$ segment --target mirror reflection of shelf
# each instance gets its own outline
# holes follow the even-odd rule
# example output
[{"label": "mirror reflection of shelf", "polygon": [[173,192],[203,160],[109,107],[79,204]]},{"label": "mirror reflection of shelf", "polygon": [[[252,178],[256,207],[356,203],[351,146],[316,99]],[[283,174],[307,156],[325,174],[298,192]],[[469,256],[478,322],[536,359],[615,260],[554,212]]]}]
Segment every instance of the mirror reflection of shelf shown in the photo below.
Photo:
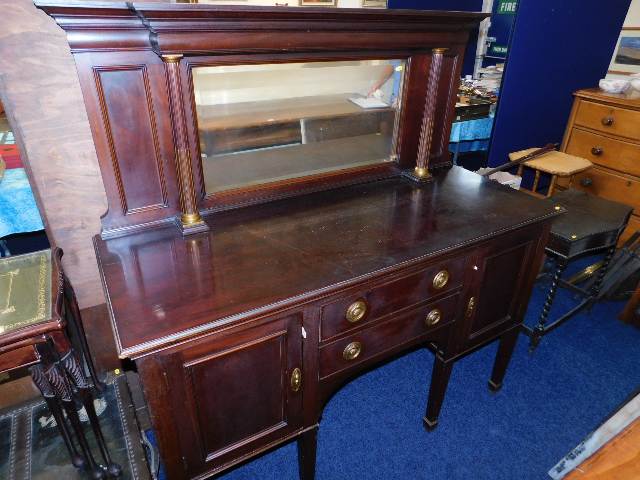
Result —
[{"label": "mirror reflection of shelf", "polygon": [[402,60],[363,60],[353,61],[216,66],[194,68],[193,73],[197,116],[206,192],[210,194],[224,190],[388,162],[393,158],[393,145],[404,65]]}]

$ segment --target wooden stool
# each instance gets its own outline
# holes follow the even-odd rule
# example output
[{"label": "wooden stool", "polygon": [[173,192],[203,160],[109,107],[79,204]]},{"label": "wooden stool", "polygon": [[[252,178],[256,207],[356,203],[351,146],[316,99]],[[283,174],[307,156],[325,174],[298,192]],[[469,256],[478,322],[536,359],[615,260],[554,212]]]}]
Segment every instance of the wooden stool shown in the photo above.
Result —
[{"label": "wooden stool", "polygon": [[[97,378],[87,346],[74,293],[62,270],[60,260],[63,253],[59,248],[52,251],[46,250],[24,255],[3,258],[0,263],[0,373],[28,366],[34,383],[38,387],[56,421],[58,429],[68,450],[73,466],[87,470],[94,479],[121,476],[121,467],[111,460],[94,406],[94,393],[104,388]],[[77,410],[80,405],[84,407],[105,465],[97,463],[84,433]]]},{"label": "wooden stool", "polygon": [[[621,232],[625,229],[633,208],[626,205],[606,200],[577,190],[569,189],[555,195],[546,201],[553,202],[558,210],[565,209],[567,213],[556,218],[552,226],[545,251],[555,264],[551,284],[537,325],[533,328],[523,325],[523,330],[531,339],[530,350],[536,349],[542,336],[560,325],[581,310],[590,306],[597,300],[601,285],[614,252]],[[600,252],[606,253],[603,262],[597,273],[595,281],[588,290],[580,288],[562,279],[562,273],[571,261],[581,256]],[[564,286],[580,294],[584,299],[576,306],[547,326],[548,315],[559,286]]]},{"label": "wooden stool", "polygon": [[[556,151],[552,151],[544,154],[539,157],[521,164],[518,169],[517,175],[522,176],[525,166],[535,170],[535,176],[533,185],[530,191],[525,189],[520,188],[527,193],[540,197],[550,197],[554,193],[557,177],[567,177],[583,171],[591,167],[592,163],[588,160],[583,158]],[[537,190],[541,173],[546,173],[551,175],[551,181],[546,195],[539,194]],[[527,155],[539,149],[537,147],[510,153],[509,156],[510,161],[514,161]]]}]

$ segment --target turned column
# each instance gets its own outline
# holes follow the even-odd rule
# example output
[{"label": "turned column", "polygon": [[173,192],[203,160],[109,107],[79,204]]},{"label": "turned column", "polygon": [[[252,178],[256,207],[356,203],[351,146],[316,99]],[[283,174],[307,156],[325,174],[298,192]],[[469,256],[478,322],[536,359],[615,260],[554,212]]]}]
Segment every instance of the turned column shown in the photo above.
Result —
[{"label": "turned column", "polygon": [[409,177],[418,181],[425,181],[429,180],[431,176],[428,170],[429,159],[433,140],[436,106],[444,56],[448,49],[446,48],[436,48],[432,50],[432,58],[429,73],[426,95],[419,140],[415,171],[409,173]]},{"label": "turned column", "polygon": [[179,189],[181,215],[175,220],[184,235],[208,230],[208,226],[203,220],[198,210],[198,205],[193,176],[191,151],[189,145],[183,101],[180,71],[179,65],[183,55],[179,54],[161,55],[167,73],[171,118],[175,150],[175,159]]}]

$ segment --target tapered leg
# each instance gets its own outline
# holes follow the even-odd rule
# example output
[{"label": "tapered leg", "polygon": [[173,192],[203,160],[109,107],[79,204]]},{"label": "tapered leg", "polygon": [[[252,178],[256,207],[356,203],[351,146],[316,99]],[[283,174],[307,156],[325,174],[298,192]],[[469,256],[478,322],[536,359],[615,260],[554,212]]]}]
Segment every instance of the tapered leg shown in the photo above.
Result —
[{"label": "tapered leg", "polygon": [[434,363],[426,413],[423,419],[424,426],[428,430],[433,430],[437,425],[439,415],[449,381],[454,361],[446,361],[436,354]]},{"label": "tapered leg", "polygon": [[315,476],[316,458],[317,435],[318,427],[312,429],[305,432],[297,438],[297,444],[298,450],[299,472],[300,480],[314,480]]},{"label": "tapered leg", "polygon": [[489,383],[489,387],[491,391],[496,392],[502,387],[502,383],[509,363],[516,345],[519,334],[519,328],[515,328],[504,334],[500,339],[498,350],[495,360],[494,365]]},{"label": "tapered leg", "polygon": [[94,405],[94,397],[91,391],[93,386],[88,382],[72,349],[60,360],[65,370],[75,384],[78,395],[88,415],[89,421],[97,441],[103,460],[107,466],[107,470],[110,475],[116,477],[122,475],[122,469],[118,464],[112,461],[100,427],[99,420],[96,413]]},{"label": "tapered leg", "polygon": [[44,374],[42,365],[37,364],[29,368],[34,383],[38,388],[43,396],[51,413],[56,421],[57,427],[68,451],[73,465],[77,468],[84,468],[86,462],[83,456],[78,452],[70,434],[66,420],[62,412],[61,406],[55,395],[54,391],[52,387]]}]

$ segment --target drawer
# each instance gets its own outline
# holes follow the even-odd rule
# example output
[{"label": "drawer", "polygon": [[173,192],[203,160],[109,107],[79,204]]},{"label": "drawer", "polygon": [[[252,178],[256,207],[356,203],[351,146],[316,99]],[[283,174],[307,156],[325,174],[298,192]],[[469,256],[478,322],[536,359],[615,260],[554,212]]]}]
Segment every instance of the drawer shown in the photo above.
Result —
[{"label": "drawer", "polygon": [[382,322],[360,331],[344,339],[338,340],[320,348],[320,377],[325,378],[331,375],[359,364],[380,354],[418,338],[452,322],[455,318],[457,306],[460,299],[460,294],[455,294],[422,306],[405,313],[397,318]]},{"label": "drawer", "polygon": [[39,361],[39,357],[33,345],[29,345],[22,347],[0,354],[0,372],[3,372],[13,370],[37,363]]},{"label": "drawer", "polygon": [[[322,306],[321,311],[320,336],[321,340],[326,340],[338,334],[374,320],[383,316],[424,301],[433,295],[446,292],[461,286],[463,277],[464,258],[456,258],[443,261],[415,274],[353,294]],[[439,283],[437,283],[445,279],[444,285]]]},{"label": "drawer", "polygon": [[572,176],[572,187],[611,200],[632,206],[636,210],[640,208],[640,180],[634,177],[629,176],[596,167]]},{"label": "drawer", "polygon": [[588,159],[594,163],[600,165],[622,172],[627,173],[631,175],[640,176],[640,144],[631,143],[603,136],[580,129],[574,128],[571,133],[569,141],[566,148],[566,153]]},{"label": "drawer", "polygon": [[575,124],[599,131],[607,134],[623,136],[635,140],[640,140],[640,111],[634,111],[586,101],[580,101],[574,122]]}]

